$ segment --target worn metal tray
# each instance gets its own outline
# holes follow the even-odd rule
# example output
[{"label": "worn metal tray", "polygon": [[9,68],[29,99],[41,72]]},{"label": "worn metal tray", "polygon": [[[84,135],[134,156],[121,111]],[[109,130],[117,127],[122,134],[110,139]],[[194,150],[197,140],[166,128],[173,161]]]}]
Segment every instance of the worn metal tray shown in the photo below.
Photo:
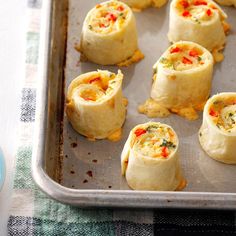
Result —
[{"label": "worn metal tray", "polygon": [[[38,186],[51,197],[62,202],[83,207],[87,206],[108,207],[182,208],[236,209],[236,166],[222,164],[207,157],[200,147],[198,140],[197,133],[201,124],[202,116],[196,121],[189,121],[174,115],[164,119],[153,119],[171,125],[178,134],[180,141],[181,162],[188,185],[182,192],[133,191],[129,189],[124,178],[120,175],[120,154],[129,132],[134,125],[150,120],[143,115],[137,113],[137,105],[148,98],[151,86],[152,66],[169,44],[167,38],[169,4],[161,9],[148,9],[140,13],[136,13],[140,49],[144,52],[146,58],[138,64],[122,69],[125,76],[123,87],[124,95],[130,100],[122,140],[118,142],[111,142],[106,140],[93,142],[89,141],[75,132],[70,125],[64,113],[64,95],[70,81],[81,73],[104,68],[116,72],[118,67],[105,67],[86,62],[79,62],[79,54],[74,48],[75,43],[79,42],[80,35],[83,19],[90,8],[100,1],[92,0],[88,1],[84,0],[49,0],[44,2],[40,52],[40,73],[37,94],[37,105],[36,126],[33,154],[32,171],[34,179]],[[225,8],[232,26],[232,31],[228,37],[225,52],[225,60],[215,66],[212,94],[223,91],[235,91],[236,55],[235,35],[236,9],[232,8]]]}]

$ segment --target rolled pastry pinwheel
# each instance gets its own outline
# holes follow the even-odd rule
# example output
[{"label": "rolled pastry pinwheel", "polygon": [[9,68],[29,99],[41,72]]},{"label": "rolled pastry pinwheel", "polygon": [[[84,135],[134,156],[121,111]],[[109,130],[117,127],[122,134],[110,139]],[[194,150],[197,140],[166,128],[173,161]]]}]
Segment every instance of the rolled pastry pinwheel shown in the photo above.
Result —
[{"label": "rolled pastry pinwheel", "polygon": [[69,86],[66,101],[66,111],[68,119],[77,132],[91,139],[103,139],[108,137],[121,128],[125,120],[126,112],[126,108],[124,102],[123,103],[122,87],[123,74],[119,70],[117,75],[108,71],[99,70],[97,71],[91,72],[83,74],[74,79]]},{"label": "rolled pastry pinwheel", "polygon": [[168,109],[173,112],[183,116],[191,120],[197,118],[197,113],[193,110],[202,110],[204,105],[208,98],[210,93],[213,70],[213,58],[210,52],[196,43],[184,41],[177,42],[170,47],[167,50],[156,63],[153,68],[154,69],[153,84],[151,92],[151,98],[157,102],[161,106]]},{"label": "rolled pastry pinwheel", "polygon": [[236,0],[215,0],[218,4],[226,6],[232,6],[232,4],[235,8],[236,6]]},{"label": "rolled pastry pinwheel", "polygon": [[215,50],[219,50],[223,48],[226,41],[226,31],[230,28],[225,22],[227,16],[223,11],[217,4],[210,0],[173,0],[170,7],[169,26],[168,39],[169,37],[170,42],[176,42],[181,40],[185,40],[195,42],[201,45],[211,51]]},{"label": "rolled pastry pinwheel", "polygon": [[178,146],[179,144],[177,135],[171,127],[167,125],[155,122],[149,122],[147,123],[138,125],[132,129],[126,142],[121,155],[121,165],[122,173],[126,178],[128,185],[135,190],[153,190],[166,191],[181,190],[185,185],[185,181],[182,175],[178,154]]},{"label": "rolled pastry pinwheel", "polygon": [[131,8],[138,9],[144,9],[151,6],[159,8],[163,6],[168,0],[120,0],[130,6]]},{"label": "rolled pastry pinwheel", "polygon": [[131,63],[139,60],[144,57],[138,49],[137,36],[136,23],[134,15],[131,9],[124,3],[112,0],[97,5],[88,13],[83,24],[81,39],[81,46],[80,50],[82,53],[88,60],[98,64],[105,65],[113,65],[117,64],[126,65],[125,62],[128,61],[127,65]]},{"label": "rolled pastry pinwheel", "polygon": [[207,102],[204,108],[203,118],[203,122],[201,128],[199,132],[199,140],[202,147],[205,152],[211,157],[216,160],[229,164],[236,164],[236,93],[220,93],[210,98]]}]

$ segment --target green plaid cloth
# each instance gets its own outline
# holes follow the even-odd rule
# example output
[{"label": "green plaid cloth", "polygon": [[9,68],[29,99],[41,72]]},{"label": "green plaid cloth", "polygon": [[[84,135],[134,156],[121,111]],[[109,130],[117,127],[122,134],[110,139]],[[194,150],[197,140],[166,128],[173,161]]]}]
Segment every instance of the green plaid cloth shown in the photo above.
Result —
[{"label": "green plaid cloth", "polygon": [[26,236],[31,235],[44,236],[54,236],[61,235],[65,236],[86,235],[92,236],[121,235],[138,235],[142,236],[153,235],[236,235],[236,222],[235,212],[205,211],[181,211],[173,210],[169,211],[159,210],[112,210],[100,209],[89,210],[81,209],[62,204],[51,199],[39,190],[32,180],[31,171],[32,140],[35,115],[36,99],[36,85],[40,24],[40,18],[41,0],[28,0],[28,5],[29,25],[27,35],[27,42],[25,68],[25,75],[24,88],[22,88],[21,114],[20,118],[21,122],[21,142],[16,158],[16,165],[12,203],[8,225],[8,235]]}]

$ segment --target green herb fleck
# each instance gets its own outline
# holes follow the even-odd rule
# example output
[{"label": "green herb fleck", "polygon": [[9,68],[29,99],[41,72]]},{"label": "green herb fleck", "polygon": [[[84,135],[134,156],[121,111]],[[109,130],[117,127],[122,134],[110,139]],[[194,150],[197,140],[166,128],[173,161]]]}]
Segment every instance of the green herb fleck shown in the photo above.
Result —
[{"label": "green herb fleck", "polygon": [[166,57],[161,57],[160,59],[160,63],[161,63],[165,64],[169,62],[168,59],[164,58]]},{"label": "green herb fleck", "polygon": [[199,62],[203,59],[199,56],[197,57],[199,58],[197,58]]},{"label": "green herb fleck", "polygon": [[161,63],[165,65],[165,67],[171,68],[171,66],[174,70],[174,66],[172,62],[166,58],[162,57],[160,60],[160,64]]},{"label": "green herb fleck", "polygon": [[193,16],[193,20],[198,24],[201,24],[200,20],[198,18],[194,17]]},{"label": "green herb fleck", "polygon": [[88,27],[91,31],[93,29],[92,25],[88,25]]},{"label": "green herb fleck", "polygon": [[159,146],[163,147],[174,148],[176,147],[177,146],[172,143],[172,142],[165,140],[167,139],[163,139],[163,143]]},{"label": "green herb fleck", "polygon": [[201,131],[199,134],[200,138],[202,135]]},{"label": "green herb fleck", "polygon": [[159,127],[155,125],[151,125],[149,126],[148,126],[146,130],[149,132],[153,131],[151,130],[153,129],[157,129]]}]

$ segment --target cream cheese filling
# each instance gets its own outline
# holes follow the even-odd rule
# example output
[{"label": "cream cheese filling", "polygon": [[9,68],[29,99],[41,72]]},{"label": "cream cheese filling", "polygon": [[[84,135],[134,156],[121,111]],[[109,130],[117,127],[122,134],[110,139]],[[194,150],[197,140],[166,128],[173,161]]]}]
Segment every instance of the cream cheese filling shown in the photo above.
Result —
[{"label": "cream cheese filling", "polygon": [[114,73],[107,72],[107,73],[103,72],[99,72],[93,76],[89,78],[84,79],[82,83],[78,84],[80,85],[75,89],[74,94],[76,93],[78,98],[84,100],[82,101],[91,102],[100,102],[102,101],[113,92],[115,87],[119,80]]},{"label": "cream cheese filling", "polygon": [[236,132],[236,98],[232,99],[222,100],[218,100],[214,101],[212,105],[209,107],[209,111],[208,112],[210,117],[215,125],[220,129],[229,133]]},{"label": "cream cheese filling", "polygon": [[176,7],[180,15],[184,18],[191,20],[196,23],[200,24],[204,22],[210,21],[219,14],[219,18],[220,17],[222,21],[226,18],[226,16],[217,6],[217,5],[210,1],[204,0],[179,0],[177,3]]},{"label": "cream cheese filling", "polygon": [[135,137],[133,146],[134,150],[143,155],[146,156],[153,158],[162,158],[166,159],[167,158],[175,151],[176,147],[177,139],[173,131],[169,127],[163,126],[159,124],[160,125],[150,125],[146,127],[142,128],[137,128],[134,132]]},{"label": "cream cheese filling", "polygon": [[122,3],[114,1],[113,1],[102,4],[97,4],[89,20],[88,25],[89,30],[93,31],[97,33],[107,34],[115,31],[119,31],[121,29],[128,18],[130,14],[128,8]]},{"label": "cream cheese filling", "polygon": [[166,56],[160,58],[160,62],[164,68],[167,68],[178,71],[183,71],[198,67],[204,65],[208,59],[208,58],[205,52],[204,52],[200,49],[196,47],[192,47],[189,45],[177,45],[172,47],[171,47],[169,51],[166,55]]}]

